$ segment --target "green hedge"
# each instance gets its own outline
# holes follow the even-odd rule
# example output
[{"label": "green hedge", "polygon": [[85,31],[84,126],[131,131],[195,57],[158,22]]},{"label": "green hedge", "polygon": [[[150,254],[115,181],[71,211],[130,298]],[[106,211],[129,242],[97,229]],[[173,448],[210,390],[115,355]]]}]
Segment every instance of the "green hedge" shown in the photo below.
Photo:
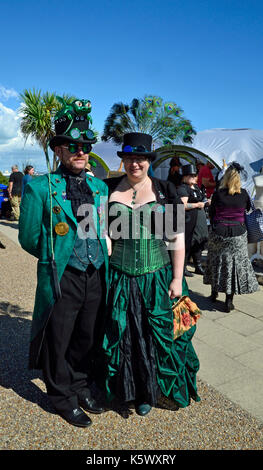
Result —
[{"label": "green hedge", "polygon": [[0,172],[0,184],[4,184],[8,186],[9,182],[9,177],[5,176]]}]

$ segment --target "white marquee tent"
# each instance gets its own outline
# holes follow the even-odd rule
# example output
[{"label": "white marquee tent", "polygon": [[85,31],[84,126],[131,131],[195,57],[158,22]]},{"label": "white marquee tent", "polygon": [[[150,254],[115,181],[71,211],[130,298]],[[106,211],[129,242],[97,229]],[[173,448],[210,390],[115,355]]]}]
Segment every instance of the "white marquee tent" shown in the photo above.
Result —
[{"label": "white marquee tent", "polygon": [[[263,166],[263,130],[243,129],[212,129],[198,132],[190,146],[185,146],[185,148],[193,157],[193,159],[199,159],[204,161],[208,157],[221,169],[224,161],[228,164],[233,161],[237,161],[244,166],[248,174],[248,178],[244,186],[247,190],[252,191],[254,186],[253,179],[253,175],[257,174]],[[168,170],[169,162],[167,159],[157,168],[155,173],[157,177],[164,177],[164,169]],[[182,150],[181,145],[179,150]]]}]

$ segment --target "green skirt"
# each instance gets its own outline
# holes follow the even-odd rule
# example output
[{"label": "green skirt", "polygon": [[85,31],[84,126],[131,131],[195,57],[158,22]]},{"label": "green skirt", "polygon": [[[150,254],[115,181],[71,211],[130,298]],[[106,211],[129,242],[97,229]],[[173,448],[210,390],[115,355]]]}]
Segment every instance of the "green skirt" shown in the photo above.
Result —
[{"label": "green skirt", "polygon": [[[103,343],[104,362],[105,366],[104,385],[107,397],[110,400],[117,398],[122,401],[135,401],[146,402],[155,406],[162,396],[167,398],[180,407],[189,406],[191,397],[196,401],[200,401],[196,386],[196,375],[199,368],[199,361],[191,342],[196,326],[173,341],[173,313],[171,307],[173,302],[168,295],[168,288],[172,279],[172,268],[170,264],[154,272],[134,277],[114,269],[110,270],[110,283],[108,305],[108,312]],[[183,295],[188,295],[188,288],[185,280],[183,280]]]}]

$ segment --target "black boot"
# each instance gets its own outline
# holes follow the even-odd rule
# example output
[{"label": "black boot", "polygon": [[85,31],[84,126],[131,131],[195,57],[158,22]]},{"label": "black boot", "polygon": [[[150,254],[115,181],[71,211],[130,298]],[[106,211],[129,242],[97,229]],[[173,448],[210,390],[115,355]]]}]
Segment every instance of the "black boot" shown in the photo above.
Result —
[{"label": "black boot", "polygon": [[228,313],[235,308],[233,304],[233,298],[234,294],[226,294],[225,305],[225,311]]},{"label": "black boot", "polygon": [[216,302],[216,300],[218,296],[218,292],[212,290],[211,292],[210,299],[212,302]]},{"label": "black boot", "polygon": [[204,270],[201,264],[200,262],[200,264],[196,264],[195,267],[195,273],[198,274],[204,275]]},{"label": "black boot", "polygon": [[186,267],[185,266],[184,272],[184,276],[187,277],[193,277],[194,276],[192,272],[188,271]]},{"label": "black boot", "polygon": [[195,251],[192,250],[192,256],[195,267],[195,273],[203,275],[204,274],[204,270],[201,263],[201,259],[202,251],[199,249]]},{"label": "black boot", "polygon": [[189,254],[186,254],[185,258],[184,269],[184,276],[187,277],[192,277],[194,276],[192,272],[188,271],[187,266],[189,258]]}]

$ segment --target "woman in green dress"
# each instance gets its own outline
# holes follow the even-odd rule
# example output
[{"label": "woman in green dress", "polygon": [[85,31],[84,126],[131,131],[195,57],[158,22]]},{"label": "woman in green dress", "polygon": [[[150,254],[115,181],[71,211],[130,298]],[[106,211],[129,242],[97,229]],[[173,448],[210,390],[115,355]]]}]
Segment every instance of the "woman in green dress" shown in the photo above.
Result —
[{"label": "woman in green dress", "polygon": [[[149,165],[156,155],[151,150],[152,136],[139,133],[130,133],[125,135],[122,151],[117,154],[123,159],[126,175],[105,180],[109,188],[109,227],[112,240],[112,252],[110,260],[110,271],[108,307],[103,344],[106,365],[105,380],[106,393],[109,400],[114,398],[123,403],[134,402],[136,412],[143,417],[156,405],[161,396],[171,399],[178,407],[187,407],[192,399],[199,401],[196,386],[196,374],[199,368],[199,362],[191,342],[195,330],[195,326],[174,341],[173,336],[173,318],[172,305],[174,300],[188,294],[187,284],[183,278],[184,262],[184,232],[176,234],[177,204],[182,204],[172,183],[148,176]],[[168,243],[159,235],[165,231],[160,228],[160,215],[164,221],[165,212],[172,208],[173,228],[173,249],[167,250]]]}]

